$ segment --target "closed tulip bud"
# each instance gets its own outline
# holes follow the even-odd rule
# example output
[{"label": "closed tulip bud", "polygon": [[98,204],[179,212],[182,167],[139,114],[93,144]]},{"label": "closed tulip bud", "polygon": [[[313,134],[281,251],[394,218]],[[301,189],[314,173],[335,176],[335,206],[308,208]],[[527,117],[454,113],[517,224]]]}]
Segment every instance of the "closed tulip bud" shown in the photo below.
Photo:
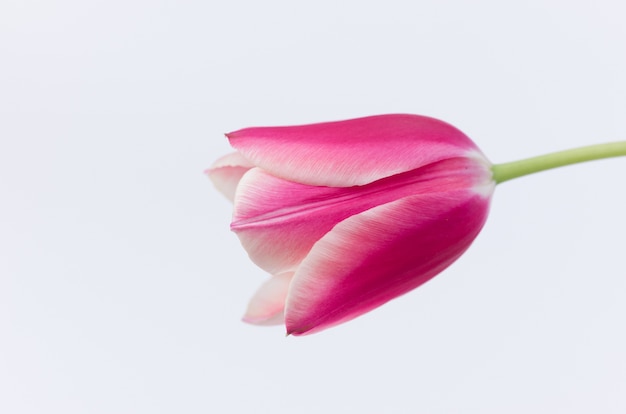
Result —
[{"label": "closed tulip bud", "polygon": [[454,126],[432,118],[414,115],[382,115],[343,121],[298,126],[249,128],[226,134],[236,152],[219,159],[207,172],[218,189],[234,202],[232,227],[254,263],[273,276],[260,287],[250,303],[243,320],[256,324],[285,324],[288,334],[298,335],[315,332],[357,317],[421,285],[448,267],[469,247],[484,225],[495,185],[490,163],[473,142]]}]

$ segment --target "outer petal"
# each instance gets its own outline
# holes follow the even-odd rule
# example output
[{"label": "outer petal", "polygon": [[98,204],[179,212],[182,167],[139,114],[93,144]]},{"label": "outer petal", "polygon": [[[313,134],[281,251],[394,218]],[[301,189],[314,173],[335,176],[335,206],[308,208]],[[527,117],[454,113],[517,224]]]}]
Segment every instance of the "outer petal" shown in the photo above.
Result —
[{"label": "outer petal", "polygon": [[237,234],[252,260],[259,266],[271,274],[294,271],[309,252],[315,243],[338,223],[354,215],[374,207],[402,198],[418,194],[435,193],[470,188],[479,183],[490,182],[490,171],[484,163],[469,158],[455,158],[442,161],[405,173],[386,178],[364,186],[343,188],[331,187],[316,187],[291,182],[272,176],[258,168],[251,169],[242,179],[237,190],[232,228]]},{"label": "outer petal", "polygon": [[248,128],[227,134],[232,146],[257,166],[264,169],[273,175],[304,184],[326,186],[344,186],[363,185],[396,174],[406,172],[443,159],[466,155],[471,151],[480,152],[474,143],[458,129],[444,122],[424,116],[399,114],[374,116],[343,121],[284,127],[266,127]]},{"label": "outer petal", "polygon": [[224,156],[218,159],[213,166],[205,171],[217,189],[230,200],[233,201],[236,188],[242,176],[254,165],[239,153],[235,152]]},{"label": "outer petal", "polygon": [[284,323],[284,311],[285,301],[289,285],[294,274],[290,272],[274,276],[262,285],[250,301],[243,319],[246,322],[259,325],[279,325]]},{"label": "outer petal", "polygon": [[286,322],[287,332],[295,335],[315,332],[356,317],[384,303],[417,287],[432,278],[451,264],[468,248],[483,226],[488,212],[489,198],[474,190],[460,190],[441,193],[412,196],[374,208],[341,222],[315,245],[296,273],[291,285],[286,306]]}]

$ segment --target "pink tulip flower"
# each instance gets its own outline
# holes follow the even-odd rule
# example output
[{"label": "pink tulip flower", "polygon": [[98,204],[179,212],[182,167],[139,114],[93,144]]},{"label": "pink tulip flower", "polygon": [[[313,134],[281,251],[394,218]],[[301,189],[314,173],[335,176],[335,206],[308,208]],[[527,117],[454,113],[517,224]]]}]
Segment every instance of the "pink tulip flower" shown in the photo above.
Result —
[{"label": "pink tulip flower", "polygon": [[451,265],[470,245],[485,223],[495,183],[492,177],[491,164],[472,141],[455,127],[436,119],[414,115],[382,115],[343,121],[298,126],[249,128],[226,134],[236,152],[218,160],[207,172],[217,188],[234,202],[232,228],[253,262],[271,275],[250,301],[244,320],[254,324],[285,324],[288,334],[300,335],[316,332],[359,316],[421,285]]}]

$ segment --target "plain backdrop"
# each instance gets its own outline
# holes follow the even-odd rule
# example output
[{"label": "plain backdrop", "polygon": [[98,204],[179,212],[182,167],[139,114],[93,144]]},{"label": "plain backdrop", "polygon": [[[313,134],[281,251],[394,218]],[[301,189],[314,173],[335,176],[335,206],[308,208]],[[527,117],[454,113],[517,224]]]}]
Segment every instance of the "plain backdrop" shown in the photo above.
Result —
[{"label": "plain backdrop", "polygon": [[497,188],[488,224],[468,252],[445,272],[421,288],[347,324],[307,337],[285,337],[283,327],[257,328],[239,321],[250,296],[267,276],[250,262],[229,227],[231,207],[202,173],[215,159],[231,150],[222,133],[248,126],[296,124],[396,112],[425,114],[450,122],[472,137],[493,162],[503,162],[576,146],[626,139],[626,7],[622,1],[327,1],[49,1],[1,0],[0,5],[0,413],[38,413],[614,413],[626,413],[626,158],[600,161],[542,173],[502,184]]}]

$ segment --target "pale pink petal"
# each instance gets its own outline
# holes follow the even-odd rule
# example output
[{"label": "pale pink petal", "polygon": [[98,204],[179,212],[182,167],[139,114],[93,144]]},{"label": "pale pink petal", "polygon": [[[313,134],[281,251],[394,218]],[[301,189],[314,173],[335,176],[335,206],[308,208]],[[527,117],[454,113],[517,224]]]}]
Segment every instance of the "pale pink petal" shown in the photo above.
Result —
[{"label": "pale pink petal", "polygon": [[241,180],[235,200],[235,209],[231,227],[237,234],[253,262],[269,273],[274,274],[295,270],[316,242],[337,224],[349,217],[379,205],[412,195],[470,188],[479,183],[490,182],[490,170],[483,164],[467,158],[455,158],[445,160],[411,171],[380,180],[364,186],[342,188],[332,187],[318,187],[290,182],[273,176],[258,168],[251,169]]},{"label": "pale pink petal", "polygon": [[466,155],[470,152],[481,153],[474,143],[458,129],[446,123],[432,118],[415,115],[396,114],[375,116],[350,120],[288,127],[266,127],[248,128],[227,134],[232,146],[257,166],[276,176],[303,184],[329,186],[344,186],[363,185],[396,174],[406,172],[445,159]]},{"label": "pale pink petal", "polygon": [[284,323],[284,312],[285,300],[290,282],[294,273],[284,273],[272,277],[261,286],[250,301],[243,319],[246,322],[258,325],[279,325]]},{"label": "pale pink petal", "polygon": [[290,286],[285,313],[287,332],[295,335],[315,332],[356,317],[382,304],[417,287],[432,278],[451,264],[468,248],[483,226],[488,212],[489,198],[473,190],[458,190],[413,196],[382,205],[349,218],[339,224],[316,244],[298,269]]},{"label": "pale pink petal", "polygon": [[244,157],[239,152],[235,152],[222,157],[215,162],[212,167],[205,171],[217,189],[230,200],[233,201],[236,188],[241,178],[248,170],[254,166],[251,162]]}]

